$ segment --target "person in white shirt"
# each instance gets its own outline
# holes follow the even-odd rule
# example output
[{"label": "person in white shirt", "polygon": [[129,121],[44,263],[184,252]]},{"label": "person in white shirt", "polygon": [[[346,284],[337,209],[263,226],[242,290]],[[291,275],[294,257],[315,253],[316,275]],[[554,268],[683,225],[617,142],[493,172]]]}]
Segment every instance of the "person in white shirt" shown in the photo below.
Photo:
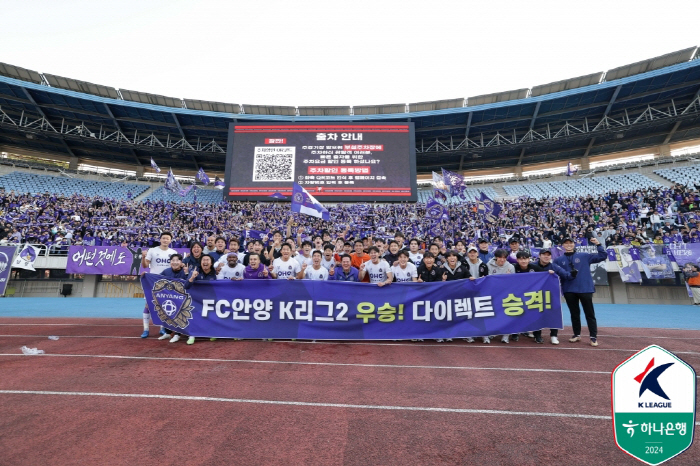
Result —
[{"label": "person in white shirt", "polygon": [[398,265],[391,267],[395,282],[417,282],[418,280],[417,268],[413,263],[409,262],[409,253],[402,249],[398,254]]},{"label": "person in white shirt", "polygon": [[321,260],[321,266],[325,268],[329,271],[335,268],[334,250],[333,246],[328,242],[324,247],[323,256]]},{"label": "person in white shirt", "polygon": [[362,280],[366,274],[369,274],[370,283],[375,284],[381,287],[390,284],[393,279],[393,274],[387,261],[380,259],[379,254],[380,254],[379,249],[375,246],[371,246],[369,249],[370,261],[364,262],[360,267],[360,280]]},{"label": "person in white shirt", "polygon": [[[157,248],[150,248],[145,257],[142,258],[142,268],[149,268],[149,273],[156,274],[161,274],[165,269],[170,268],[170,256],[178,253],[169,246],[172,240],[172,234],[168,232],[162,232],[160,238],[160,246]],[[147,338],[149,335],[149,324],[150,316],[147,304],[143,311],[143,326],[144,330],[140,338]],[[161,334],[165,332],[161,328]],[[144,271],[141,275],[145,275]]]},{"label": "person in white shirt", "polygon": [[275,279],[288,279],[290,280],[303,278],[303,273],[300,264],[295,259],[291,258],[292,247],[287,242],[281,246],[281,257],[274,260],[272,267],[271,275]]},{"label": "person in white shirt", "polygon": [[311,280],[319,280],[324,281],[328,279],[329,275],[329,271],[321,264],[322,260],[322,256],[321,251],[315,250],[312,254],[312,265],[308,266],[305,262],[301,267],[304,274],[304,279]]},{"label": "person in white shirt", "polygon": [[420,245],[418,239],[411,239],[409,243],[409,258],[412,263],[417,267],[421,264],[423,257],[423,253],[419,249]]},{"label": "person in white shirt", "polygon": [[227,261],[226,265],[220,264],[216,269],[218,280],[225,279],[238,280],[242,280],[245,268],[242,264],[238,263],[238,254],[235,252],[229,252],[225,257]]},{"label": "person in white shirt", "polygon": [[312,255],[311,257],[312,249],[312,243],[309,241],[303,241],[302,244],[302,249],[301,253],[297,253],[293,258],[295,260],[301,265],[305,263],[310,266],[312,262]]}]

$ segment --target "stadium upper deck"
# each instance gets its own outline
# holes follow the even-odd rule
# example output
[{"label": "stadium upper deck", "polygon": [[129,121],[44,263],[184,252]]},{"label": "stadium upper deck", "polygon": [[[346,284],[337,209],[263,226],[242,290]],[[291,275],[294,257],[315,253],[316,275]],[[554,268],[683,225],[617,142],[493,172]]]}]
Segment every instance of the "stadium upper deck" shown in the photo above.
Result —
[{"label": "stadium upper deck", "polygon": [[406,104],[344,107],[287,107],[223,103],[174,98],[103,86],[38,72],[0,63],[0,150],[28,150],[66,156],[76,165],[80,161],[125,164],[146,167],[152,156],[159,165],[192,171],[200,167],[222,173],[224,168],[228,123],[238,121],[411,121],[415,122],[418,173],[426,173],[442,167],[453,170],[479,169],[578,159],[613,152],[651,147],[700,137],[700,55],[696,46],[673,53],[602,72],[525,89],[459,99]]}]

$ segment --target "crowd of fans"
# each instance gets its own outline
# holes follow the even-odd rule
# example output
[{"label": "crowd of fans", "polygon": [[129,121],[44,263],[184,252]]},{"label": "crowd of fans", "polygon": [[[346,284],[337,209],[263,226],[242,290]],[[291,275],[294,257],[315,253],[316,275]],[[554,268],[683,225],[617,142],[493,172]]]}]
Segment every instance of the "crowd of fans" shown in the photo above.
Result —
[{"label": "crowd of fans", "polygon": [[449,206],[449,219],[434,220],[426,217],[425,204],[340,204],[330,207],[331,221],[327,222],[307,216],[293,216],[287,203],[224,202],[217,204],[180,204],[161,201],[151,202],[118,201],[97,197],[86,197],[79,194],[67,197],[50,194],[29,194],[0,191],[0,240],[4,242],[42,244],[54,250],[66,250],[69,244],[100,245],[123,245],[131,247],[152,247],[158,245],[159,232],[168,231],[173,234],[172,247],[189,247],[195,242],[205,243],[209,236],[215,237],[270,240],[272,231],[279,230],[289,236],[300,234],[311,237],[327,231],[332,239],[340,237],[350,241],[367,237],[389,239],[398,231],[426,246],[436,237],[444,239],[449,249],[459,240],[472,244],[482,237],[497,246],[505,246],[513,235],[523,246],[546,247],[560,244],[565,237],[571,237],[577,244],[587,245],[594,236],[604,245],[638,245],[648,243],[699,242],[697,209],[700,199],[698,189],[677,185],[670,188],[653,188],[632,192],[610,193],[604,196],[583,196],[576,198],[517,199],[505,201],[497,223],[486,223],[472,202]]},{"label": "crowd of fans", "polygon": [[[580,302],[586,315],[592,346],[597,346],[597,327],[591,298],[595,291],[589,268],[581,267],[582,273],[572,264],[601,262],[608,258],[604,247],[617,244],[639,246],[646,243],[699,242],[697,208],[700,198],[698,188],[676,185],[670,188],[652,188],[631,192],[611,192],[606,195],[540,199],[522,198],[504,201],[497,221],[489,223],[472,202],[449,206],[445,218],[428,218],[425,204],[338,204],[330,208],[330,221],[292,213],[288,203],[223,202],[218,204],[180,204],[161,201],[134,202],[76,195],[65,197],[47,193],[34,195],[0,191],[0,242],[42,244],[54,251],[66,251],[71,244],[96,246],[117,245],[133,248],[149,248],[141,263],[152,272],[186,280],[187,285],[202,280],[292,279],[362,281],[385,287],[393,282],[424,282],[475,279],[489,275],[545,271],[559,275],[565,299],[572,315],[574,335],[569,342],[581,341]],[[576,252],[575,245],[596,245],[597,253]],[[149,310],[143,309],[144,338],[149,337]],[[553,261],[550,248],[561,244],[565,253]],[[540,248],[536,261],[531,259],[528,247]],[[544,342],[540,330],[528,334],[540,343]],[[160,338],[178,342],[180,335],[163,334]],[[555,328],[550,333],[551,344],[559,344]],[[189,253],[181,256],[173,248],[189,248]],[[503,344],[519,335],[502,335]],[[484,344],[494,336],[483,336]]]}]

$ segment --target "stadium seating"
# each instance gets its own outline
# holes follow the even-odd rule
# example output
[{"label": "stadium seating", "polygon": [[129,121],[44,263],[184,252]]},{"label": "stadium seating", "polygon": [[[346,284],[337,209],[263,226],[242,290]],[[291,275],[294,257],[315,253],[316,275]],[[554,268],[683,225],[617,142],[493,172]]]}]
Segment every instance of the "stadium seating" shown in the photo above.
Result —
[{"label": "stadium seating", "polygon": [[[148,195],[143,201],[165,201],[173,203],[187,203],[194,202],[194,190],[191,191],[184,197],[166,190],[161,186]],[[197,195],[197,202],[208,204],[223,202],[223,190],[213,189],[206,189],[198,187],[196,191]]]},{"label": "stadium seating", "polygon": [[67,177],[44,175],[22,172],[13,172],[0,177],[0,186],[7,191],[14,191],[18,193],[51,193],[60,195],[71,196],[77,194],[88,196],[99,196],[105,198],[121,200],[129,200],[129,194],[134,198],[146,191],[150,186],[146,184],[130,184],[115,182],[107,182],[77,179]]},{"label": "stadium seating", "polygon": [[503,185],[505,192],[510,196],[527,196],[538,199],[548,197],[574,197],[586,194],[603,194],[614,191],[632,191],[654,187],[661,187],[660,184],[638,173],[627,173],[619,175],[574,179],[563,181],[536,183],[519,185]]},{"label": "stadium seating", "polygon": [[654,173],[672,182],[682,184],[687,186],[691,186],[696,184],[700,184],[700,165],[695,165],[693,166],[681,167],[656,170]]},{"label": "stadium seating", "polygon": [[[469,201],[473,201],[475,199],[480,197],[481,192],[483,192],[491,199],[495,199],[499,196],[492,186],[486,186],[488,187],[470,188],[465,189],[463,197]],[[417,201],[420,202],[425,203],[433,197],[433,187],[426,189],[424,188],[418,189]],[[459,204],[464,202],[464,199],[457,197],[450,197],[448,200],[448,204]]]}]

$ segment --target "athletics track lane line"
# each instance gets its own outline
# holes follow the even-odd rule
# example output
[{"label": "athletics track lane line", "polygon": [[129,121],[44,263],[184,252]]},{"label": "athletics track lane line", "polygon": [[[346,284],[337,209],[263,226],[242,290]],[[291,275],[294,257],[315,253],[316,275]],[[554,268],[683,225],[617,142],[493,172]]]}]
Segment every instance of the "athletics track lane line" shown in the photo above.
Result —
[{"label": "athletics track lane line", "polygon": [[[482,414],[531,416],[585,419],[612,420],[610,416],[606,416],[572,413],[559,413],[527,412],[496,410],[428,407],[378,405],[362,405],[335,403],[327,403],[269,400],[242,399],[194,396],[165,395],[151,394],[135,394],[87,392],[39,391],[29,390],[0,390],[0,394],[50,395],[59,396],[87,396],[121,398],[136,398],[193,401],[202,401],[261,404],[288,406],[319,407],[324,407],[350,409],[363,409],[430,412],[451,413]],[[695,424],[700,426],[700,421]]]},{"label": "athletics track lane line", "polygon": [[593,374],[610,375],[610,371],[593,371],[554,369],[531,368],[474,367],[466,366],[436,366],[414,365],[395,365],[348,363],[315,362],[293,361],[258,360],[227,359],[217,358],[179,358],[109,355],[67,354],[49,354],[29,355],[9,353],[0,353],[0,357],[22,357],[29,356],[52,357],[62,357],[114,359],[120,359],[189,362],[223,362],[236,363],[259,364],[301,365],[312,366],[347,367],[381,368],[396,369],[461,370],[517,372],[527,372]]}]

